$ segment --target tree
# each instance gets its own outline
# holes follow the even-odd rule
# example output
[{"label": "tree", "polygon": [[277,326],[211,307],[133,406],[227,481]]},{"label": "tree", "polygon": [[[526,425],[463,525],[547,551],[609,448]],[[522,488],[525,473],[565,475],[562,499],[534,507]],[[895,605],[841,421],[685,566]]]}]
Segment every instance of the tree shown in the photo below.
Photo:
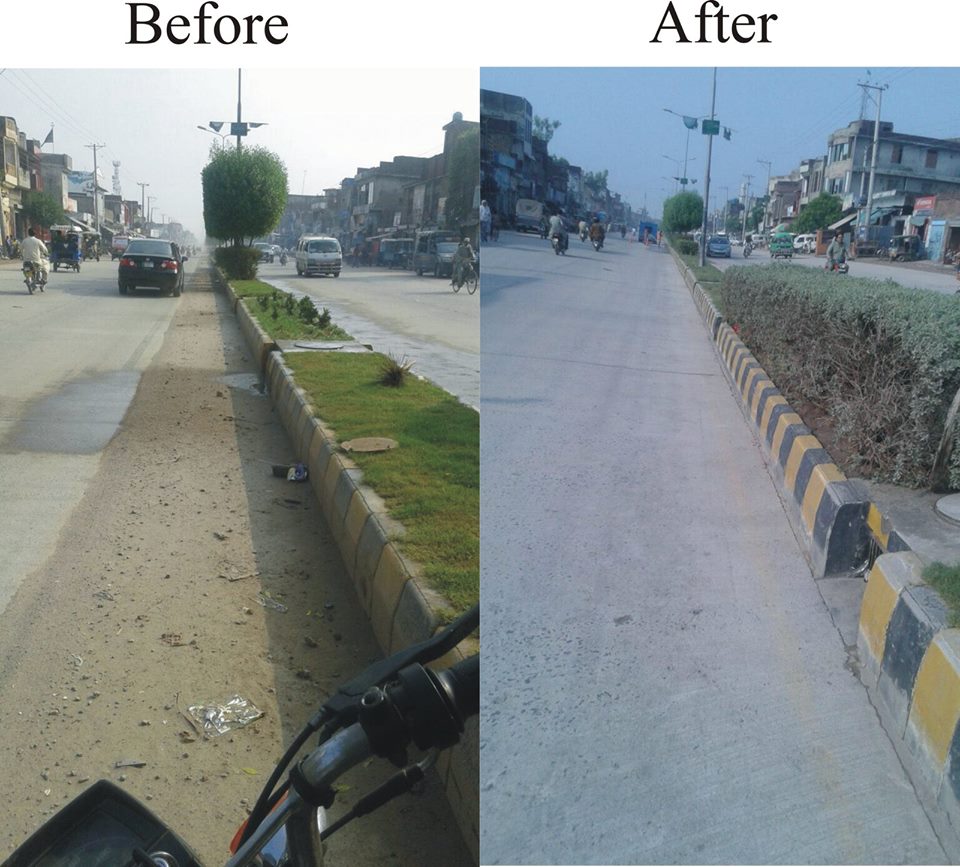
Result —
[{"label": "tree", "polygon": [[478,212],[474,204],[476,189],[480,172],[480,163],[479,128],[473,127],[463,132],[458,138],[452,149],[447,175],[447,196],[445,208],[446,219],[449,226],[478,223],[479,219]]},{"label": "tree", "polygon": [[797,233],[813,233],[819,229],[823,229],[840,219],[842,215],[842,202],[840,197],[821,192],[818,196],[806,205],[794,221],[791,228]]},{"label": "tree", "polygon": [[254,239],[268,235],[278,225],[286,204],[288,182],[286,168],[277,155],[261,147],[240,150],[222,149],[213,154],[202,172],[202,184],[204,204],[204,220],[207,235],[218,240],[231,241],[234,247],[252,244]]},{"label": "tree", "polygon": [[662,226],[664,231],[675,233],[685,233],[701,226],[702,222],[704,205],[702,197],[698,194],[693,192],[682,192],[669,198],[664,201]]},{"label": "tree", "polygon": [[583,185],[596,195],[599,196],[608,192],[608,170],[605,169],[599,172],[594,172],[588,171],[583,174]]},{"label": "tree", "polygon": [[547,143],[551,140],[556,130],[562,123],[558,120],[552,121],[548,118],[535,115],[533,121],[533,135]]},{"label": "tree", "polygon": [[29,191],[23,198],[23,212],[30,225],[46,228],[61,222],[64,217],[64,212],[60,203],[52,196],[46,193],[38,191]]}]

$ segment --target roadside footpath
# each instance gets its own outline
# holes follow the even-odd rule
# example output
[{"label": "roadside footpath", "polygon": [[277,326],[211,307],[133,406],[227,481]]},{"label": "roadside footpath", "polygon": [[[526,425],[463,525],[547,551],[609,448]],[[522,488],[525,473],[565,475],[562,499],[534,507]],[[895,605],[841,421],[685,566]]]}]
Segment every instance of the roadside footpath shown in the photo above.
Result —
[{"label": "roadside footpath", "polygon": [[960,563],[960,524],[938,494],[846,478],[721,315],[689,268],[670,248],[748,419],[754,426],[815,580],[849,651],[856,651],[858,672],[886,730],[940,833],[957,839],[960,829],[960,630],[948,628],[946,606],[921,575],[928,562]]},{"label": "roadside footpath", "polygon": [[[364,484],[363,475],[322,419],[318,418],[306,392],[298,386],[291,370],[284,362],[284,350],[264,332],[231,285],[211,266],[211,279],[228,298],[279,417],[293,444],[296,460],[305,465],[324,520],[341,553],[343,562],[385,654],[430,637],[442,623],[449,604],[422,579],[418,567],[403,555],[395,542],[399,529],[376,492]],[[463,741],[456,748],[444,752],[436,770],[474,860],[479,862],[479,726],[477,718],[469,722]],[[444,666],[478,651],[477,639],[469,639],[437,665]]]}]

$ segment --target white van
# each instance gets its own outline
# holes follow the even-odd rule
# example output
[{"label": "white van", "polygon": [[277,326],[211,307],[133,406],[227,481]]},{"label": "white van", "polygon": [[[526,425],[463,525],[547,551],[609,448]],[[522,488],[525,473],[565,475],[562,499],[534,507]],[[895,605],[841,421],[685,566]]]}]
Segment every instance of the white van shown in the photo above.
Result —
[{"label": "white van", "polygon": [[309,276],[313,274],[340,276],[342,265],[342,253],[340,245],[337,239],[329,236],[317,235],[304,235],[298,241],[295,254],[296,262],[296,271],[299,276]]},{"label": "white van", "polygon": [[809,253],[815,249],[816,245],[816,234],[800,234],[795,237],[793,242],[794,250],[798,252]]}]

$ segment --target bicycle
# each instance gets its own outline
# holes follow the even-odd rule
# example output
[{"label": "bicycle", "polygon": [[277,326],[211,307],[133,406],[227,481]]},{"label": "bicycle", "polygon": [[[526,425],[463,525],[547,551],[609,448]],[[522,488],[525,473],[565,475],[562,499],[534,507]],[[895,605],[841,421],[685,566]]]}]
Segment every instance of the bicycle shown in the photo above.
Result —
[{"label": "bicycle", "polygon": [[[479,604],[474,606],[433,637],[375,663],[332,695],[289,746],[265,786],[251,814],[235,835],[226,867],[250,867],[281,864],[285,867],[322,867],[324,840],[348,823],[410,790],[436,761],[440,752],[459,742],[466,719],[479,713],[479,655],[471,656],[440,672],[431,671],[423,665],[448,653],[479,626]],[[185,842],[126,791],[106,780],[100,780],[51,818],[4,862],[4,867],[47,867],[52,864],[110,865],[114,867],[202,867]],[[336,799],[335,783],[345,772],[375,756],[389,761],[401,770],[357,802],[333,823],[327,824],[326,812]],[[319,735],[319,743],[302,761],[290,767],[301,748],[314,733]],[[406,751],[411,742],[426,755],[418,761],[408,762]],[[289,767],[286,781],[277,787]],[[59,860],[49,860],[52,851]]]},{"label": "bicycle", "polygon": [[458,293],[461,287],[466,286],[468,293],[472,295],[477,291],[478,285],[478,277],[472,263],[466,262],[460,269],[459,273],[454,275],[451,283],[454,293]]}]

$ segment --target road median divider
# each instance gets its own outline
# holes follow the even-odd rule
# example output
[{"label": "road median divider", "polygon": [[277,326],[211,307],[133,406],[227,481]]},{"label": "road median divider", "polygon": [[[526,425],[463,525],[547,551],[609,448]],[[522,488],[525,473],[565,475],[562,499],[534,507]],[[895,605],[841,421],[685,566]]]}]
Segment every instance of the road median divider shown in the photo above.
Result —
[{"label": "road median divider", "polygon": [[[325,521],[383,652],[387,654],[430,637],[441,627],[453,606],[422,579],[420,566],[406,558],[395,541],[405,533],[401,524],[390,517],[380,496],[364,483],[362,470],[345,452],[310,402],[308,393],[296,383],[293,371],[285,364],[283,351],[260,326],[244,302],[217,269],[211,268],[216,285],[230,298],[242,332],[254,356],[267,391],[297,455],[308,471],[308,478],[319,503]],[[479,863],[479,727],[476,719],[470,721],[461,744],[445,753],[436,766],[454,814],[475,860]],[[479,650],[477,641],[472,637],[461,644],[437,665],[448,665]]]},{"label": "road median divider", "polygon": [[922,577],[925,564],[871,499],[864,484],[846,478],[737,335],[672,247],[671,252],[728,374],[741,399],[741,407],[762,441],[784,500],[793,505],[791,517],[805,543],[814,578],[867,572],[858,620],[857,657],[860,678],[899,755],[906,760],[913,779],[922,785],[924,798],[934,798],[956,834],[960,829],[960,629],[949,628],[947,609],[941,597]]}]

